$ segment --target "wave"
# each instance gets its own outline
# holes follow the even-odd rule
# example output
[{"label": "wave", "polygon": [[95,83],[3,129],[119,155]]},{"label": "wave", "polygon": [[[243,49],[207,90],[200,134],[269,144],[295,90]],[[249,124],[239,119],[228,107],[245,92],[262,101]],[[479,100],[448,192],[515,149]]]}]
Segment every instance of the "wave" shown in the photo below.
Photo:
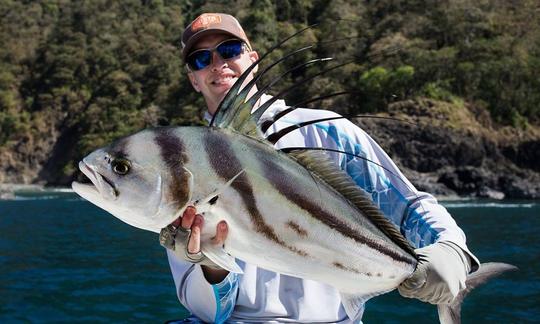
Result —
[{"label": "wave", "polygon": [[74,193],[74,190],[70,188],[53,188],[45,190],[48,192],[48,191],[52,192],[69,193]]},{"label": "wave", "polygon": [[14,197],[10,197],[2,199],[0,200],[7,201],[24,201],[45,200],[54,200],[61,199],[64,201],[81,201],[85,199],[63,195],[53,195],[31,196],[21,196],[15,195]]},{"label": "wave", "polygon": [[[43,200],[62,199],[66,200],[75,197],[79,197],[73,190],[72,188],[66,187],[49,187],[45,188],[41,186],[33,185],[15,185],[12,187],[7,187],[7,190],[0,191],[0,200],[7,201],[20,201]],[[2,189],[2,185],[0,183],[0,190]]]},{"label": "wave", "polygon": [[0,184],[0,201],[20,201],[43,200],[62,199],[67,200],[73,197],[78,197],[72,189],[67,187],[55,187],[43,188],[42,186],[32,185],[14,185],[11,187]]},{"label": "wave", "polygon": [[535,207],[538,203],[515,203],[493,202],[474,202],[444,203],[443,201],[442,205],[447,208],[531,208]]}]

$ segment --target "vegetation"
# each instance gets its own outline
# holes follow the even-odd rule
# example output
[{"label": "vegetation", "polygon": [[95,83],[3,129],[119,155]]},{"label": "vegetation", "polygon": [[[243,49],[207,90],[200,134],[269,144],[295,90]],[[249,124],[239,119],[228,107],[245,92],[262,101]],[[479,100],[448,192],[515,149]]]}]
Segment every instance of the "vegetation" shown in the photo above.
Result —
[{"label": "vegetation", "polygon": [[[540,18],[540,5],[537,0],[491,0],[469,1],[390,0],[374,1],[340,0],[247,0],[225,1],[185,0],[125,0],[121,1],[91,0],[83,1],[61,0],[23,1],[0,0],[0,147],[9,148],[22,139],[66,132],[72,137],[70,150],[76,158],[115,138],[151,125],[175,125],[200,124],[204,105],[201,97],[190,88],[179,55],[179,41],[183,26],[202,12],[218,11],[231,13],[239,18],[249,35],[255,48],[262,52],[283,38],[312,23],[326,22],[290,41],[290,48],[304,44],[320,44],[314,52],[302,54],[270,72],[269,80],[308,58],[330,56],[345,60],[355,57],[354,63],[328,73],[293,90],[286,97],[292,105],[296,98],[308,98],[345,90],[353,94],[347,97],[336,97],[319,104],[349,113],[384,111],[390,102],[418,97],[427,97],[462,104],[466,102],[487,108],[497,123],[522,127],[540,122]],[[312,69],[295,70],[279,84],[283,89],[331,64],[326,63]],[[281,48],[270,56],[274,60],[288,52]],[[68,160],[61,169],[70,174],[74,169]],[[340,42],[323,43],[344,37],[354,37]]]}]

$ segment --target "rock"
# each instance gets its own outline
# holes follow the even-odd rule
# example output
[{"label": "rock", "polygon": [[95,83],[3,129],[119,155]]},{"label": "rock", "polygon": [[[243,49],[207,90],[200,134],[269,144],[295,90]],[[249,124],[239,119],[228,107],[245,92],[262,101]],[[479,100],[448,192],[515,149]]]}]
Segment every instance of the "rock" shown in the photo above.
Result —
[{"label": "rock", "polygon": [[516,143],[515,145],[507,146],[502,149],[503,155],[509,159],[517,165],[521,167],[533,170],[540,173],[540,140],[530,140],[522,143]]},{"label": "rock", "polygon": [[477,197],[482,198],[486,198],[490,199],[501,200],[505,198],[505,194],[503,192],[484,186],[479,189],[477,193]]},{"label": "rock", "polygon": [[437,177],[430,173],[422,173],[406,168],[401,168],[405,176],[412,182],[416,189],[425,192],[432,194],[438,197],[458,197],[457,193],[453,190],[441,183],[437,182]]},{"label": "rock", "polygon": [[448,172],[443,173],[440,177],[437,182],[442,184],[451,189],[455,191],[459,191],[462,186],[462,185],[457,174],[456,173],[452,171],[448,171]]},{"label": "rock", "polygon": [[[445,116],[438,113],[433,101],[421,101],[409,100],[399,103],[393,104],[391,114],[398,116],[406,115],[408,119],[417,121],[417,125],[385,120],[367,119],[361,120],[360,126],[380,144],[412,182],[420,189],[434,194],[449,195],[453,193],[463,196],[496,199],[510,198],[523,199],[536,199],[540,197],[540,139],[534,137],[536,133],[532,132],[527,136],[511,136],[499,130],[486,118],[490,116],[477,109],[471,115],[484,119],[475,123],[483,129],[475,132],[472,128],[444,127]],[[463,120],[464,124],[474,125],[474,121]]]},{"label": "rock", "polygon": [[525,179],[520,178],[516,176],[509,176],[501,179],[501,185],[507,198],[514,199],[540,199],[540,189],[538,183],[534,184],[530,182]]},{"label": "rock", "polygon": [[15,197],[15,195],[13,191],[6,190],[2,189],[0,189],[0,200],[5,200],[14,199]]}]

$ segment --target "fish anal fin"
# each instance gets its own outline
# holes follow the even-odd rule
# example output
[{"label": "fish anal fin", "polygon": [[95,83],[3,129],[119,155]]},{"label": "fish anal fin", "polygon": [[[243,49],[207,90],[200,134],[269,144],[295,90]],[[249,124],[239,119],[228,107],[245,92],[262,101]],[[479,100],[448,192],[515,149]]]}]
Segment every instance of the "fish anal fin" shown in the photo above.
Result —
[{"label": "fish anal fin", "polygon": [[203,254],[207,257],[213,262],[222,268],[230,272],[241,274],[243,274],[243,271],[236,262],[235,258],[227,253],[222,246],[210,244],[202,247]]}]

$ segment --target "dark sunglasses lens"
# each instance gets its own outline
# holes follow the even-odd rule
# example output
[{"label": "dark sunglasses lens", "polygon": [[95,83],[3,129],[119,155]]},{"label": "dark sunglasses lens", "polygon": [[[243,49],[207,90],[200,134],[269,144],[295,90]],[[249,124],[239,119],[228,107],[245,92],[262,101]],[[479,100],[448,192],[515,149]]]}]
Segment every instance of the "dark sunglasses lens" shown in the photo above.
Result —
[{"label": "dark sunglasses lens", "polygon": [[189,66],[192,70],[200,70],[206,67],[211,64],[212,55],[211,51],[207,50],[200,50],[189,55],[187,59],[187,62]]},{"label": "dark sunglasses lens", "polygon": [[241,54],[242,52],[242,42],[237,40],[232,40],[230,41],[226,41],[219,45],[216,49],[220,56],[224,59],[230,59],[235,57]]}]

